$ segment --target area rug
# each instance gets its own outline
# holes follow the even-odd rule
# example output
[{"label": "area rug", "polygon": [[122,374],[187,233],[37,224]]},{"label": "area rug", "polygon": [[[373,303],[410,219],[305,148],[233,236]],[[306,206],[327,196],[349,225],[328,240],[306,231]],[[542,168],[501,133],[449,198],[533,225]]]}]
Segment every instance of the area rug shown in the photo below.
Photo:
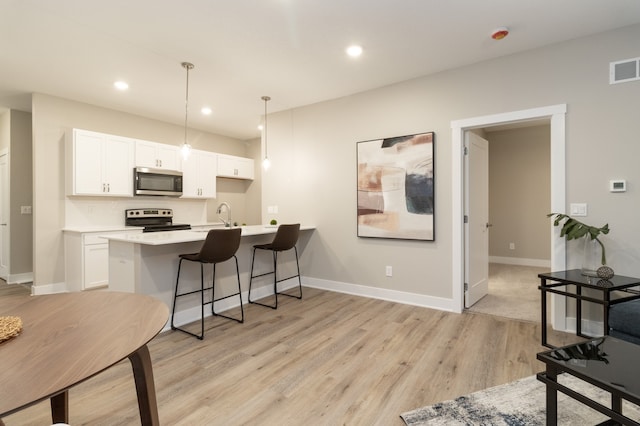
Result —
[{"label": "area rug", "polygon": [[[434,425],[480,425],[487,426],[500,425],[517,426],[546,425],[545,385],[533,375],[514,382],[480,391],[448,401],[443,402],[401,414],[401,418],[407,426]],[[596,424],[606,420],[606,416],[558,392],[558,425],[573,425],[580,426]],[[608,393],[574,377],[563,374],[558,377],[559,382],[610,408],[610,397]],[[640,407],[623,401],[623,414],[637,421],[640,417]]]}]

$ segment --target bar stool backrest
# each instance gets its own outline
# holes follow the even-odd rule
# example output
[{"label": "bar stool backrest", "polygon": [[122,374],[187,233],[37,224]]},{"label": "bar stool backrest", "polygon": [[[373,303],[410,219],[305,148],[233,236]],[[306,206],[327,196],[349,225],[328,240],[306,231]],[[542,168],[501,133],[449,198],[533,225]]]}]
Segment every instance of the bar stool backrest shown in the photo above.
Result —
[{"label": "bar stool backrest", "polygon": [[198,255],[198,261],[208,263],[218,263],[223,262],[233,257],[239,248],[241,237],[241,228],[236,228],[234,229],[213,229],[209,231],[201,249]]},{"label": "bar stool backrest", "polygon": [[298,240],[300,228],[300,224],[284,224],[279,226],[275,235],[274,239],[270,245],[270,249],[276,251],[285,251],[290,249],[294,247]]}]

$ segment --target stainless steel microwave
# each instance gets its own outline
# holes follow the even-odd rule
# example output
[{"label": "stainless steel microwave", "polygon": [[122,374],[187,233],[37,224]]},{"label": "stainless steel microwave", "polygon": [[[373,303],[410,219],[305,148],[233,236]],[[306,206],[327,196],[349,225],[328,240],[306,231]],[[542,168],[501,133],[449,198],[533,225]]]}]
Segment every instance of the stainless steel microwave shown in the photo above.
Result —
[{"label": "stainless steel microwave", "polygon": [[172,170],[137,167],[134,170],[134,194],[140,196],[165,196],[178,197],[182,196],[183,188],[182,172]]}]

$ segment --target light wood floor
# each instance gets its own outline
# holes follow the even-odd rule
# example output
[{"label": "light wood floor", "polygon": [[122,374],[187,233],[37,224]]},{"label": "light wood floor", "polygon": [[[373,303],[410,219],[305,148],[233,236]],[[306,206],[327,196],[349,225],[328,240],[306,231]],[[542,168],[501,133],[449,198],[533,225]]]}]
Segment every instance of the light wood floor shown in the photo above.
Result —
[{"label": "light wood floor", "polygon": [[[541,349],[539,324],[476,313],[456,314],[325,291],[305,288],[304,299],[283,298],[277,311],[250,304],[246,309],[246,323],[240,324],[219,318],[207,318],[205,340],[201,341],[179,332],[165,332],[150,342],[161,424],[170,425],[403,425],[399,413],[534,374],[544,367],[534,358]],[[71,425],[112,425],[139,424],[134,384],[129,361],[124,361],[70,390]],[[43,402],[3,419],[7,425],[50,425],[48,402]],[[570,335],[551,333],[566,342],[576,339]]]}]

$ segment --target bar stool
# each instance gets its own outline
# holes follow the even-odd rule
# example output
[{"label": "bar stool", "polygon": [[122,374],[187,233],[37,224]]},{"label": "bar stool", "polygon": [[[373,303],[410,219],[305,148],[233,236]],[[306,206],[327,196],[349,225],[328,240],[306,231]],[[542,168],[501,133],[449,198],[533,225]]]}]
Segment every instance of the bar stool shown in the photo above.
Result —
[{"label": "bar stool", "polygon": [[[278,227],[276,234],[272,242],[266,244],[254,245],[252,259],[248,298],[249,302],[274,309],[277,309],[278,299],[278,294],[296,298],[302,300],[302,289],[301,285],[300,274],[296,244],[298,240],[300,228],[300,224],[283,224]],[[252,279],[270,274],[274,275],[273,281],[275,301],[275,305],[269,305],[251,300]],[[293,275],[287,278],[277,279],[277,263],[278,253],[286,251],[294,248],[295,254],[297,271],[297,275]],[[273,271],[257,275],[253,275],[256,249],[272,251],[273,255]],[[296,277],[298,278],[299,286],[299,296],[277,292],[277,283]]]},{"label": "bar stool", "polygon": [[[240,245],[241,233],[241,228],[236,229],[212,230],[209,231],[201,249],[199,253],[183,254],[178,255],[180,259],[179,263],[174,296],[171,324],[171,329],[181,331],[198,338],[202,340],[204,336],[204,306],[211,303],[211,311],[213,315],[222,317],[242,323],[244,322],[244,315],[241,292],[238,264],[236,253]],[[201,298],[201,334],[197,335],[174,325],[176,302],[177,298],[200,292]],[[215,284],[216,264],[227,261],[232,258],[235,258],[237,279],[238,285],[238,292],[233,294],[216,299],[215,296]],[[200,263],[201,281],[200,289],[181,293],[178,292],[180,273],[183,259],[184,260]],[[214,302],[232,297],[238,295],[240,302],[241,318],[235,318],[214,312]],[[204,266],[207,262],[213,264],[213,274],[211,287],[204,287]],[[206,302],[204,294],[206,290],[212,290],[211,300]]]}]

